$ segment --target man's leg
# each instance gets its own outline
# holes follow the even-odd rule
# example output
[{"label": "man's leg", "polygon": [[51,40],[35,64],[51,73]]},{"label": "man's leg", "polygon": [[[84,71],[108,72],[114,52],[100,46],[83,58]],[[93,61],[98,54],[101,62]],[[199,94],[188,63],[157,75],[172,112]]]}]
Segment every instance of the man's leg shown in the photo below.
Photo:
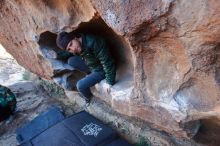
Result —
[{"label": "man's leg", "polygon": [[72,56],[74,57],[70,57],[68,60],[68,64],[77,69],[88,74],[89,72],[90,74],[90,69],[89,68],[82,59],[81,57],[77,56]]},{"label": "man's leg", "polygon": [[105,76],[104,72],[92,72],[92,73],[88,75],[82,79],[77,82],[77,90],[84,96],[87,101],[88,102],[89,102],[92,96],[92,94],[90,90],[90,87],[94,86],[95,84],[99,82],[105,78]]}]

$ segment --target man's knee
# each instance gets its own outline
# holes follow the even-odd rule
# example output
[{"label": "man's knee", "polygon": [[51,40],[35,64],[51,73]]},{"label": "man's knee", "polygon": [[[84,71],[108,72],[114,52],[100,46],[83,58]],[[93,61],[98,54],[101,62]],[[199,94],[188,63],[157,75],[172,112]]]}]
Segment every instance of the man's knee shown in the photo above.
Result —
[{"label": "man's knee", "polygon": [[76,56],[73,56],[73,57],[68,58],[67,63],[70,65],[75,65],[73,64],[77,63],[76,58]]},{"label": "man's knee", "polygon": [[83,91],[88,90],[86,89],[90,87],[87,87],[83,80],[79,80],[76,85],[78,91],[81,92],[85,92]]}]

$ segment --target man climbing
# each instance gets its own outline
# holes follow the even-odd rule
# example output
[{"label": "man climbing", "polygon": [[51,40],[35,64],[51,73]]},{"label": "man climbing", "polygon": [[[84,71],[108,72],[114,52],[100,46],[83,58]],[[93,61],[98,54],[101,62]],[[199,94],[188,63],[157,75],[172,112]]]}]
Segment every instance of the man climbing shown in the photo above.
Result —
[{"label": "man climbing", "polygon": [[68,60],[68,64],[81,71],[87,73],[87,76],[78,81],[76,86],[78,91],[82,94],[88,104],[92,98],[92,94],[90,90],[90,87],[94,86],[95,84],[100,82],[101,80],[106,79],[105,89],[108,93],[113,84],[115,83],[116,69],[114,61],[110,55],[106,41],[102,38],[101,37],[89,34],[75,33],[74,32],[70,33],[65,32],[61,32],[57,37],[56,43],[60,48],[74,54],[74,56],[70,57]]}]

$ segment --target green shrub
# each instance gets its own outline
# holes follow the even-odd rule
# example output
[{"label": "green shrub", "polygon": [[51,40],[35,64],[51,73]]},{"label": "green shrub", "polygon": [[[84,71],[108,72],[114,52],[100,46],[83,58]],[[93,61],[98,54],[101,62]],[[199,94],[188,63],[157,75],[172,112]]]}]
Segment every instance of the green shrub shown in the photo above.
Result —
[{"label": "green shrub", "polygon": [[31,73],[29,71],[25,70],[25,71],[22,75],[22,79],[25,80],[29,80],[30,79]]},{"label": "green shrub", "polygon": [[139,142],[134,145],[137,146],[151,146],[151,144],[148,138],[146,138],[142,136],[140,136],[139,141]]},{"label": "green shrub", "polygon": [[51,82],[44,80],[41,79],[40,82],[40,84],[50,96],[61,98],[65,98],[65,93],[64,89],[57,85],[56,83],[52,82]]}]

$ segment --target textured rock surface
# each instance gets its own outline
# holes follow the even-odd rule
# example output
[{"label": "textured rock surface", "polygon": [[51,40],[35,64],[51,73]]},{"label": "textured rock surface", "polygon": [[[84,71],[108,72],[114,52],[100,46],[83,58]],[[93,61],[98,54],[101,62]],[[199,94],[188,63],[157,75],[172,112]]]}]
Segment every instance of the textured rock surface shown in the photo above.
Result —
[{"label": "textured rock surface", "polygon": [[39,74],[45,78],[49,78],[52,76],[53,72],[52,68],[50,64],[42,55],[39,49],[37,42],[41,33],[47,31],[57,32],[62,29],[66,30],[70,30],[77,26],[81,22],[90,20],[94,14],[94,10],[88,1],[84,0],[80,1],[62,0],[54,0],[42,1],[44,0],[30,1],[22,0],[18,1],[6,0],[2,0],[0,3],[1,6],[0,11],[1,22],[0,33],[0,42],[8,51],[13,57],[17,59],[18,63],[22,65],[33,72]]},{"label": "textured rock surface", "polygon": [[114,31],[108,37],[117,38],[123,49],[121,51],[127,60],[128,65],[125,67],[126,73],[123,72],[123,63],[118,70],[118,83],[114,85],[109,95],[102,90],[101,83],[95,86],[93,90],[95,95],[109,104],[112,108],[120,113],[133,117],[139,118],[149,123],[154,127],[180,137],[187,137],[195,134],[199,124],[192,122],[201,119],[220,116],[220,107],[219,103],[220,93],[220,6],[220,0],[199,0],[190,2],[186,0],[143,0],[135,1],[123,0],[125,1],[109,0],[74,1],[68,0],[28,1],[22,0],[18,1],[8,0],[4,0],[0,2],[0,21],[1,25],[0,30],[0,43],[17,59],[18,63],[33,72],[41,76],[49,79],[53,76],[53,72],[52,64],[43,55],[37,42],[41,33],[48,31],[56,33],[62,30],[70,31],[76,29],[81,22],[88,22],[87,29],[89,29],[90,20],[97,21],[97,17],[104,20],[106,24],[104,30],[109,30],[108,26]]}]

